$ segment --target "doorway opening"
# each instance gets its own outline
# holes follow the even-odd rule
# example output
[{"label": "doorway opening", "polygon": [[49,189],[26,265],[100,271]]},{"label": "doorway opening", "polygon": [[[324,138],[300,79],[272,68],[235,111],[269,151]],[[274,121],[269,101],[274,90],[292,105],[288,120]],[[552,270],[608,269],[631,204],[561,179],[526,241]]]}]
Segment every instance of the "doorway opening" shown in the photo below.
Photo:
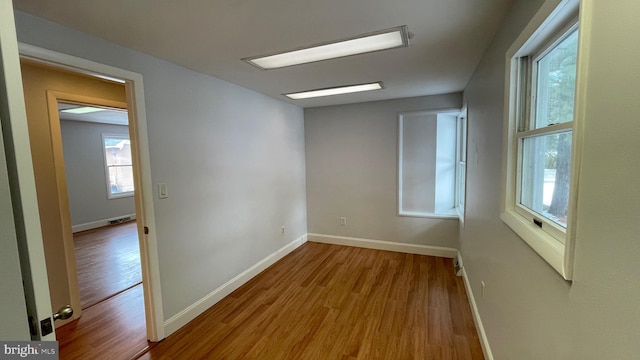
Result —
[{"label": "doorway opening", "polygon": [[[68,322],[56,321],[56,337],[60,344],[60,354],[64,357],[84,356],[94,351],[113,357],[132,356],[148,347],[145,317],[140,249],[141,240],[135,222],[124,231],[127,224],[122,224],[119,232],[114,232],[115,227],[103,228],[111,223],[115,224],[136,218],[136,204],[140,199],[135,187],[135,174],[139,172],[131,137],[126,89],[123,84],[58,69],[48,65],[22,60],[22,72],[30,140],[39,211],[42,222],[42,233],[52,309],[70,304],[75,313]],[[132,303],[118,305],[128,311],[123,312],[109,305],[120,300],[121,294],[136,286],[139,295],[130,299]],[[119,347],[106,343],[100,346],[100,338],[106,338],[118,341]],[[86,230],[84,235],[74,235],[74,231]]]},{"label": "doorway opening", "polygon": [[58,106],[68,195],[81,309],[85,309],[142,283],[142,279],[134,198],[135,190],[128,113],[126,109],[103,108],[95,104],[78,104],[59,102]]},{"label": "doorway opening", "polygon": [[[59,89],[46,91],[47,114],[55,114],[59,127],[53,126],[48,129],[40,128],[35,131],[50,133],[51,138],[61,138],[58,113],[58,103],[85,104],[96,104],[107,108],[128,110],[127,116],[129,120],[130,144],[132,151],[132,163],[139,165],[133,172],[136,191],[134,197],[136,222],[131,224],[135,229],[138,239],[142,285],[135,285],[120,293],[125,294],[138,292],[137,297],[141,299],[142,309],[136,323],[147,329],[144,339],[154,342],[164,339],[164,329],[158,265],[157,243],[155,233],[154,211],[152,202],[153,190],[151,183],[150,168],[142,76],[139,74],[29,45],[19,44],[21,61],[27,61],[46,66],[56,70],[119,84],[125,88],[125,97],[116,101],[95,101],[91,98],[70,98]],[[61,200],[58,208],[53,210],[63,219],[58,224],[66,222],[64,233],[60,237],[65,239],[64,249],[58,252],[59,258],[74,259],[58,269],[68,274],[75,273],[75,253],[70,213],[68,209],[68,196],[59,196],[66,191],[66,178],[63,167],[56,164],[64,164],[61,140],[57,149],[57,158],[53,165],[56,169],[56,175],[47,179],[54,187],[51,192],[47,192],[47,196],[58,196]],[[95,319],[122,315],[132,317],[126,306],[116,306]],[[49,281],[50,287],[58,285],[78,294],[78,280],[76,276],[68,276],[68,282],[53,284]],[[70,301],[76,310],[75,319],[83,313],[79,295]],[[92,306],[97,307],[110,302],[113,297]],[[56,148],[55,144],[48,142],[41,146],[48,146]],[[52,305],[56,296],[51,294]],[[99,326],[94,326],[93,331],[99,330]],[[84,314],[83,318],[90,318],[89,314]],[[111,220],[124,221],[122,218]],[[34,163],[36,158],[32,151]],[[63,211],[67,205],[67,212]]]}]

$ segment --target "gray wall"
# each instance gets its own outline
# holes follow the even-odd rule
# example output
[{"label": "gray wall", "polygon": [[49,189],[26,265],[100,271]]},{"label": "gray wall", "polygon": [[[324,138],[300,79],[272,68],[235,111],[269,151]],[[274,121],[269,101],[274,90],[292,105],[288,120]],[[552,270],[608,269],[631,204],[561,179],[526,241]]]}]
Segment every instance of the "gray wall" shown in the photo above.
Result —
[{"label": "gray wall", "polygon": [[[168,183],[169,199],[154,200],[164,315],[165,320],[181,311],[280,248],[306,233],[306,220],[303,111],[299,108],[229,83],[99,39],[20,12],[15,12],[19,41],[140,73],[144,78],[148,131],[153,183]],[[288,228],[284,236],[279,233],[282,225]]]},{"label": "gray wall", "polygon": [[135,213],[135,205],[133,197],[107,199],[106,178],[102,145],[102,134],[129,134],[128,127],[124,125],[116,125],[64,120],[61,119],[61,128],[67,185],[72,224],[74,226]]},{"label": "gray wall", "polygon": [[[591,49],[588,55],[589,71],[586,81],[588,92],[584,139],[584,155],[580,177],[574,274],[574,282],[566,282],[524,242],[500,221],[501,173],[505,51],[543,2],[538,0],[524,0],[517,3],[465,89],[465,99],[468,103],[469,135],[467,209],[466,225],[461,234],[461,250],[465,266],[493,352],[495,359],[637,359],[640,352],[640,266],[640,193],[638,186],[640,168],[636,159],[640,149],[640,124],[637,120],[640,106],[637,100],[640,69],[637,64],[640,53],[638,42],[628,42],[630,34],[640,34],[640,25],[636,18],[640,7],[636,1],[582,1],[583,8],[593,8]],[[486,282],[485,296],[481,298],[480,281]]]},{"label": "gray wall", "polygon": [[[398,112],[462,107],[461,93],[452,94],[305,109],[305,139],[306,149],[308,233],[316,233],[397,242],[452,247],[458,247],[458,221],[397,216]],[[340,216],[347,217],[347,226],[340,226]]]}]

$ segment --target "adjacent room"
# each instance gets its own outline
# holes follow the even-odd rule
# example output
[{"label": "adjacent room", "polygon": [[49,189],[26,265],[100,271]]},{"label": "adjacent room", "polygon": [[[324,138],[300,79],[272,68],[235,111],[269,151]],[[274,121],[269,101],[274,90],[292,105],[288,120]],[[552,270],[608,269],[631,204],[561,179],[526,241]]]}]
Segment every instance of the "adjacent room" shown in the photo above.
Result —
[{"label": "adjacent room", "polygon": [[[5,326],[0,325],[0,340],[57,340],[64,357],[167,359],[635,359],[639,353],[640,195],[636,162],[640,133],[638,91],[640,46],[628,39],[639,32],[640,5],[633,1],[562,0],[492,0],[306,1],[290,3],[276,1],[145,2],[80,0],[0,0],[3,85],[0,202],[9,224],[2,267],[14,269],[2,280]],[[38,320],[29,330],[28,315]],[[8,297],[19,290],[25,297]]]}]

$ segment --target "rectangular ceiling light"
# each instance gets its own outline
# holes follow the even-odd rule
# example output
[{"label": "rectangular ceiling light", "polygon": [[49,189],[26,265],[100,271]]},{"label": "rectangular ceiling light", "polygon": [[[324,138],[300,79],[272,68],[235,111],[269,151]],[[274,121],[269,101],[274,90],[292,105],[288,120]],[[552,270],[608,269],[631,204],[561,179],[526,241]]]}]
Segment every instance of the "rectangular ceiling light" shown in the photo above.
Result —
[{"label": "rectangular ceiling light", "polygon": [[60,111],[62,112],[74,114],[83,114],[96,112],[105,110],[104,108],[90,107],[79,107],[75,108],[67,109]]},{"label": "rectangular ceiling light", "polygon": [[372,83],[353,85],[320,89],[306,91],[294,93],[285,94],[285,96],[295,100],[335,95],[359,92],[377,90],[384,88],[382,82],[375,82]]},{"label": "rectangular ceiling light", "polygon": [[285,67],[331,59],[360,54],[408,46],[409,43],[407,25],[361,35],[353,38],[315,45],[282,53],[274,54],[266,56],[261,56],[241,59],[259,68],[265,70]]}]

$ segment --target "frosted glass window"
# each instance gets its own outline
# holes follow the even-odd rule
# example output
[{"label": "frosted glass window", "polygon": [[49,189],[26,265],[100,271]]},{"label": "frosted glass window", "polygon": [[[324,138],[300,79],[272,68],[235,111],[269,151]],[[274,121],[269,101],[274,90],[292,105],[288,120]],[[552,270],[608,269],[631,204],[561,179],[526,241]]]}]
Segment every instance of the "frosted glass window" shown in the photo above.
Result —
[{"label": "frosted glass window", "polygon": [[459,137],[457,133],[458,126],[457,121],[459,111],[450,112],[427,112],[405,113],[400,114],[399,120],[398,195],[399,215],[423,217],[457,217],[456,206],[457,142]]}]

